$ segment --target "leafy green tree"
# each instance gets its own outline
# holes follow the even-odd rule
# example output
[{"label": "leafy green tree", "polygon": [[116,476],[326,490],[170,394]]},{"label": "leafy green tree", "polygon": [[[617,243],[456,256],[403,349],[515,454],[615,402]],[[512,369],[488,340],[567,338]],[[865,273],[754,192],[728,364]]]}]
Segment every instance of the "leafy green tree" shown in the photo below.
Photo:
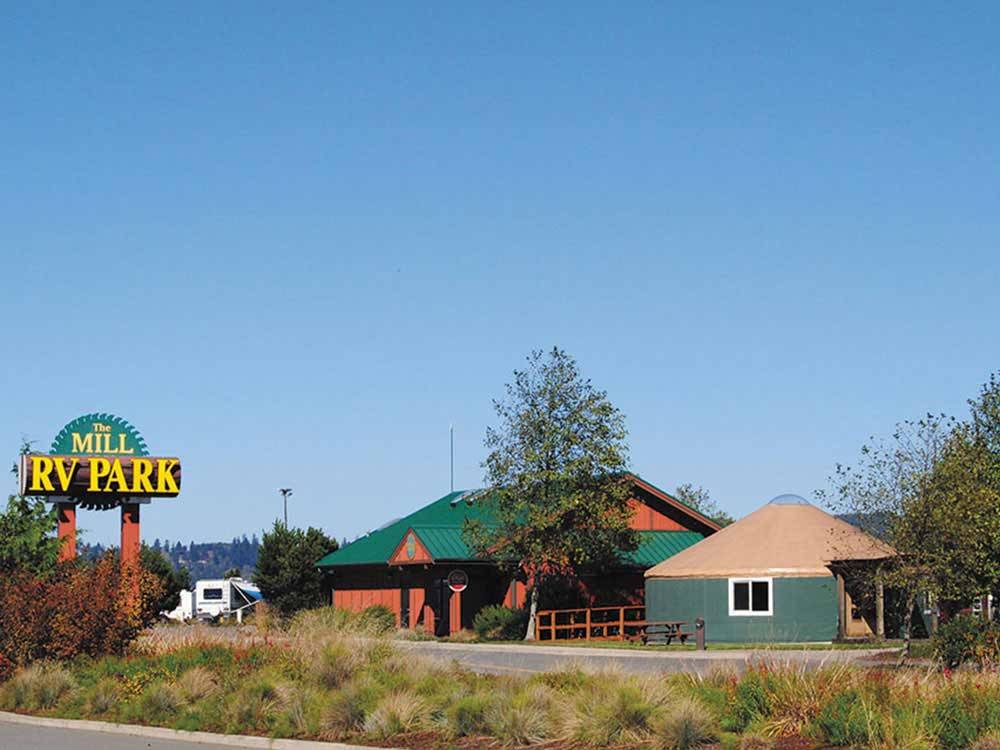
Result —
[{"label": "leafy green tree", "polygon": [[692,483],[686,483],[678,486],[673,493],[675,498],[686,504],[723,527],[733,523],[734,518],[720,508],[716,502],[712,500],[707,490],[700,486],[695,487]]},{"label": "leafy green tree", "polygon": [[[58,524],[57,512],[54,507],[47,507],[43,500],[13,494],[8,496],[7,508],[0,515],[0,574],[7,574],[17,571],[27,571],[37,575],[46,575],[54,571],[57,563],[61,541],[54,535]],[[31,451],[31,443],[24,442],[21,449],[21,455]],[[15,462],[11,471],[17,482],[18,466]]]},{"label": "leafy green tree", "polygon": [[513,381],[506,388],[506,399],[493,401],[498,425],[488,428],[485,443],[489,453],[484,463],[486,484],[493,490],[488,500],[496,518],[489,525],[469,520],[463,532],[476,553],[525,572],[532,583],[527,640],[533,639],[540,588],[547,578],[575,575],[582,568],[598,568],[618,560],[622,552],[637,548],[637,533],[630,528],[629,485],[624,476],[628,463],[627,434],[624,417],[603,392],[583,378],[573,357],[556,347],[549,352],[533,351],[525,369],[515,371]]},{"label": "leafy green tree", "polygon": [[311,527],[306,530],[285,527],[283,523],[276,521],[271,531],[264,533],[259,549],[255,579],[266,602],[283,614],[290,614],[302,609],[319,606],[324,603],[323,575],[314,565],[322,557],[339,547],[337,541],[319,530]]},{"label": "leafy green tree", "polygon": [[180,592],[191,588],[191,581],[189,573],[186,567],[175,568],[162,552],[143,544],[140,551],[140,562],[143,568],[152,573],[158,578],[161,584],[161,593],[153,608],[156,613],[168,612],[180,605]]},{"label": "leafy green tree", "polygon": [[882,535],[899,553],[857,573],[859,579],[873,584],[880,581],[902,594],[905,646],[901,659],[908,655],[914,606],[922,593],[940,601],[968,601],[994,589],[1000,576],[1000,555],[996,554],[1000,531],[1000,496],[988,481],[992,459],[985,443],[971,426],[942,415],[928,415],[922,419],[898,424],[890,439],[872,440],[862,448],[860,461],[853,467],[838,466],[833,480],[832,506],[853,516],[856,523],[874,535]]}]

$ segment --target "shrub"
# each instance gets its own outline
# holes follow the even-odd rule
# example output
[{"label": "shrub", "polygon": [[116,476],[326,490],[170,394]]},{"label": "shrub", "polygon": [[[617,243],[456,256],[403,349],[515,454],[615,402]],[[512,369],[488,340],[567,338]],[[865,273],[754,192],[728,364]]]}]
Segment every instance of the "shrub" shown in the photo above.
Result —
[{"label": "shrub", "polygon": [[678,702],[659,719],[655,728],[654,745],[658,750],[689,750],[711,744],[716,740],[718,735],[711,716],[705,708],[697,702],[690,699],[685,699]]},{"label": "shrub", "polygon": [[467,695],[463,695],[448,707],[446,714],[446,725],[450,733],[455,736],[463,736],[484,734],[488,728],[486,717],[492,703],[490,697],[483,693],[475,693]]},{"label": "shrub", "polygon": [[159,597],[161,585],[156,576],[140,568],[131,567],[123,570],[113,555],[107,555],[91,566],[81,560],[61,564],[56,574],[45,578],[36,578],[26,573],[15,573],[0,580],[0,653],[16,665],[22,666],[44,659],[67,659],[82,655],[97,656],[123,653],[140,631],[155,619],[153,604]]},{"label": "shrub", "polygon": [[932,641],[936,656],[949,668],[954,668],[965,662],[976,659],[985,633],[986,627],[981,618],[971,615],[959,615],[946,622],[941,623]]},{"label": "shrub", "polygon": [[358,621],[362,628],[378,634],[382,634],[390,632],[396,629],[396,615],[391,609],[383,605],[374,605],[362,610],[358,615]]},{"label": "shrub", "polygon": [[971,704],[970,696],[963,696],[961,691],[957,689],[946,690],[934,707],[933,712],[935,732],[940,746],[946,750],[961,750],[969,746],[980,733],[981,727],[979,719],[976,715],[975,706]]},{"label": "shrub", "polygon": [[388,694],[381,700],[375,710],[368,715],[364,722],[364,733],[378,739],[384,739],[400,733],[411,732],[426,724],[429,708],[423,698],[409,691],[399,691]]},{"label": "shrub", "polygon": [[484,640],[523,640],[527,628],[528,618],[528,612],[524,609],[517,609],[496,605],[489,605],[480,610],[476,615],[473,622],[473,628],[477,636]]},{"label": "shrub", "polygon": [[726,728],[736,731],[741,731],[755,720],[766,717],[770,714],[770,701],[761,674],[756,670],[750,668],[737,683],[735,689]]},{"label": "shrub", "polygon": [[552,700],[547,690],[541,686],[536,685],[520,690],[508,696],[503,696],[487,711],[486,722],[491,734],[502,741],[523,745],[536,744],[548,738],[552,731],[552,719],[551,714]]},{"label": "shrub", "polygon": [[884,733],[882,716],[856,689],[851,688],[833,696],[831,700],[822,708],[815,722],[814,726],[823,739],[833,745],[840,746],[870,744],[882,739]]}]

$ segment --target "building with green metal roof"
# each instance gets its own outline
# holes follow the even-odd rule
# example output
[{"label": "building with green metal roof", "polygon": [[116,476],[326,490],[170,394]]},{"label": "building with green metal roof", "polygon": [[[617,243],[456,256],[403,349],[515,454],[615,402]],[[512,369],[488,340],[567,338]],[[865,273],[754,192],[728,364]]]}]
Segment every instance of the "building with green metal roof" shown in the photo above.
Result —
[{"label": "building with green metal roof", "polygon": [[[505,574],[496,560],[478,558],[467,546],[462,531],[467,518],[490,524],[491,517],[488,490],[466,490],[449,493],[402,518],[392,521],[318,560],[317,567],[326,573],[333,605],[355,611],[377,604],[392,608],[401,627],[420,627],[432,634],[445,635],[471,626],[475,613],[488,604],[524,605],[525,585],[524,576]],[[633,527],[638,531],[640,543],[636,550],[622,554],[620,565],[612,570],[595,571],[583,577],[591,604],[637,603],[643,599],[643,571],[685,549],[718,530],[718,524],[635,474],[630,475],[633,485]]]}]

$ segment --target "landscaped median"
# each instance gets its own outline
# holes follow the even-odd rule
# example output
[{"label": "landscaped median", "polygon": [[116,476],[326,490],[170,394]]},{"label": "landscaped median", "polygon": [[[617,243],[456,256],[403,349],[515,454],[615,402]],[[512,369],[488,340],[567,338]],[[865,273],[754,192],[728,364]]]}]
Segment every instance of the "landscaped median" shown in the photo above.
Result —
[{"label": "landscaped median", "polygon": [[838,663],[816,670],[758,665],[740,675],[722,670],[705,677],[633,675],[616,671],[589,673],[576,668],[524,677],[478,675],[459,667],[415,658],[378,627],[376,620],[327,609],[300,614],[288,626],[253,639],[232,638],[224,644],[197,634],[206,632],[174,627],[167,635],[144,639],[126,656],[37,663],[15,673],[0,689],[0,709],[46,716],[159,726],[192,731],[322,740],[412,748],[516,746],[651,748],[681,750],[718,743],[728,748],[862,746],[888,750],[1000,748],[992,732],[1000,730],[1000,677],[993,674],[903,670],[876,672]]}]

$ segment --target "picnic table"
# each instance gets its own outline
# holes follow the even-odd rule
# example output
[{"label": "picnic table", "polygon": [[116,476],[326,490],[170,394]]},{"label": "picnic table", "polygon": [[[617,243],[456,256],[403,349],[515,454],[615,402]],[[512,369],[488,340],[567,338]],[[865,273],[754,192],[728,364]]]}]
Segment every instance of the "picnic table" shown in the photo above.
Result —
[{"label": "picnic table", "polygon": [[643,644],[651,643],[670,645],[674,639],[678,639],[681,643],[685,643],[688,637],[694,637],[694,631],[684,629],[689,623],[685,621],[646,621],[640,633],[640,638]]}]

